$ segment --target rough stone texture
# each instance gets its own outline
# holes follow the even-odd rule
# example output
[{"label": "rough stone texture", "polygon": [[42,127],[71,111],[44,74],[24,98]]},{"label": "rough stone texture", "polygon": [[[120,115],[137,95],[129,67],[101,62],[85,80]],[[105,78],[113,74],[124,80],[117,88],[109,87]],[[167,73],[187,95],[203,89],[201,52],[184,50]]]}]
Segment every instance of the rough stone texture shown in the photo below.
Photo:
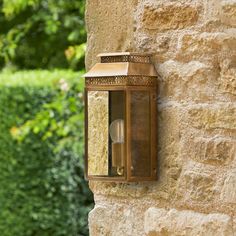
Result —
[{"label": "rough stone texture", "polygon": [[236,106],[235,108],[233,104],[223,104],[225,105],[219,104],[221,105],[214,106],[214,105],[206,107],[200,106],[189,110],[190,121],[193,127],[200,129],[204,129],[206,130],[211,129],[236,130],[236,124],[235,120],[236,114]]},{"label": "rough stone texture", "polygon": [[236,26],[236,1],[234,0],[223,0],[225,1],[221,1],[221,12],[220,16],[222,23],[224,23],[231,26]]},{"label": "rough stone texture", "polygon": [[203,204],[207,203],[211,203],[214,201],[215,197],[217,194],[217,188],[215,187],[217,179],[217,172],[216,172],[214,167],[210,166],[205,166],[199,163],[195,162],[188,162],[188,163],[183,169],[178,181],[177,195],[177,199],[180,201],[184,202],[186,204],[190,204],[195,202]]},{"label": "rough stone texture", "polygon": [[180,236],[185,235],[212,236],[219,235],[232,236],[233,233],[232,228],[232,223],[230,217],[226,215],[222,214],[203,214],[185,210],[181,211],[174,209],[169,210],[155,208],[151,207],[145,213],[145,218],[144,222],[145,231],[148,236]]},{"label": "rough stone texture", "polygon": [[195,24],[198,19],[198,10],[197,8],[190,5],[180,4],[182,3],[176,4],[171,4],[167,3],[169,4],[163,4],[152,6],[154,5],[146,5],[144,6],[143,15],[143,27],[146,29],[154,29],[161,32],[162,31],[173,29],[181,29],[192,25]]},{"label": "rough stone texture", "polygon": [[[121,0],[117,1],[105,0],[90,0],[86,2],[87,6],[86,7],[87,11],[86,16],[86,22],[88,34],[87,42],[87,46],[86,67],[89,68],[97,61],[96,54],[103,52],[128,51],[132,50],[133,38],[133,19],[132,12],[134,7],[136,3],[136,0]],[[117,35],[116,32],[120,32]]]},{"label": "rough stone texture", "polygon": [[228,172],[224,181],[224,183],[221,194],[221,199],[225,202],[229,203],[233,203],[236,204],[236,169],[231,170],[233,171],[229,171],[229,174]]},{"label": "rough stone texture", "polygon": [[91,236],[108,235],[150,235],[184,235],[188,236],[205,235],[219,236],[224,235],[236,236],[236,59],[236,0],[183,0],[179,1],[153,0],[88,0],[86,16],[88,35],[88,44],[86,64],[88,69],[97,61],[96,54],[102,52],[111,51],[123,51],[154,52],[153,61],[159,74],[157,94],[158,94],[158,181],[151,183],[136,183],[128,184],[114,183],[90,182],[90,187],[94,193],[96,206],[89,216]]},{"label": "rough stone texture", "polygon": [[[111,236],[132,235],[138,235],[137,232],[139,231],[143,231],[143,225],[139,223],[144,219],[144,213],[137,208],[134,209],[130,206],[125,207],[121,204],[117,204],[115,205],[109,204],[101,205],[97,204],[94,209],[90,212],[89,217],[89,222],[94,225],[90,230],[90,235],[104,235]],[[131,223],[130,218],[137,219]]]},{"label": "rough stone texture", "polygon": [[234,158],[235,160],[236,150],[236,141],[219,137],[209,137],[211,138],[196,137],[189,148],[189,154],[191,154],[193,159],[199,162],[206,164],[218,166],[216,165],[228,165]]}]

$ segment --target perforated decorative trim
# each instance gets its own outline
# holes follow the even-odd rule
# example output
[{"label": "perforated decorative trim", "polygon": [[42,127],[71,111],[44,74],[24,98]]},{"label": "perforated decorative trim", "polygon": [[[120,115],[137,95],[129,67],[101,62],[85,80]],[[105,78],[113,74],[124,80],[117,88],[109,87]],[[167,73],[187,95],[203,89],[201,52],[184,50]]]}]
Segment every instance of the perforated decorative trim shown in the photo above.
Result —
[{"label": "perforated decorative trim", "polygon": [[86,85],[89,86],[106,86],[115,85],[140,86],[156,86],[156,79],[155,77],[141,76],[117,76],[113,77],[106,77],[86,78]]},{"label": "perforated decorative trim", "polygon": [[125,55],[121,56],[102,56],[101,59],[101,63],[108,63],[123,62],[127,62],[140,63],[144,63],[146,64],[151,63],[150,56],[146,56],[132,55]]}]

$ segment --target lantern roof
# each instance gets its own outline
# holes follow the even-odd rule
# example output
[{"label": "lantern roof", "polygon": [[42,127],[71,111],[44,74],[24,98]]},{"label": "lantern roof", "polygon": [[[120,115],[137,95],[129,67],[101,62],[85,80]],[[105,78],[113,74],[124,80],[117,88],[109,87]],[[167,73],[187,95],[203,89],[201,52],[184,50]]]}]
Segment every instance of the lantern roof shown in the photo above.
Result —
[{"label": "lantern roof", "polygon": [[125,52],[119,53],[121,52],[117,53],[103,53],[98,55],[101,59],[101,63],[96,63],[92,68],[92,69],[85,74],[84,77],[101,77],[122,76],[151,76],[156,77],[157,73],[154,66],[151,62],[150,58],[151,54],[143,53],[135,53]]},{"label": "lantern roof", "polygon": [[114,56],[123,56],[127,55],[140,56],[150,56],[153,54],[151,53],[145,52],[141,53],[137,52],[111,52],[109,53],[101,53],[97,55],[97,57],[101,57]]}]

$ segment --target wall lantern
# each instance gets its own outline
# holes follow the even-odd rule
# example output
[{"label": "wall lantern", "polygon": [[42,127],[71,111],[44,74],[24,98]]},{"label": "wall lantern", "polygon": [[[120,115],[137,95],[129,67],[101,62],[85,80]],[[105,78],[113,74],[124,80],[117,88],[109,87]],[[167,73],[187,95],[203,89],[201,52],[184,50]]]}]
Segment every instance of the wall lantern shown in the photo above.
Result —
[{"label": "wall lantern", "polygon": [[101,63],[97,63],[89,72],[85,74],[85,82],[86,86],[85,91],[85,108],[86,106],[85,129],[86,139],[85,172],[86,178],[90,180],[102,180],[124,182],[129,182],[152,181],[157,179],[156,126],[156,85],[157,73],[151,61],[151,54],[130,53],[126,52],[124,53],[106,53],[97,55],[101,58]]}]

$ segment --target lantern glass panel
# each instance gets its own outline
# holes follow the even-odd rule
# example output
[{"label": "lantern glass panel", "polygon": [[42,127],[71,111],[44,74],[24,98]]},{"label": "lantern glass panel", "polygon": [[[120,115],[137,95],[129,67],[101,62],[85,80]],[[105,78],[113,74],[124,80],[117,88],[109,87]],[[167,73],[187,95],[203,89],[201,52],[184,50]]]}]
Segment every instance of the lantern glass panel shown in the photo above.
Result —
[{"label": "lantern glass panel", "polygon": [[124,176],[125,172],[125,93],[122,89],[122,91],[88,91],[88,175],[93,176]]},{"label": "lantern glass panel", "polygon": [[122,91],[110,91],[109,94],[109,175],[112,176],[124,176],[125,164],[125,92],[121,90]]},{"label": "lantern glass panel", "polygon": [[151,158],[150,141],[151,137],[150,122],[150,92],[146,90],[141,91],[139,90],[132,90],[131,93],[131,151],[131,176],[138,177],[147,177],[151,176]]}]

